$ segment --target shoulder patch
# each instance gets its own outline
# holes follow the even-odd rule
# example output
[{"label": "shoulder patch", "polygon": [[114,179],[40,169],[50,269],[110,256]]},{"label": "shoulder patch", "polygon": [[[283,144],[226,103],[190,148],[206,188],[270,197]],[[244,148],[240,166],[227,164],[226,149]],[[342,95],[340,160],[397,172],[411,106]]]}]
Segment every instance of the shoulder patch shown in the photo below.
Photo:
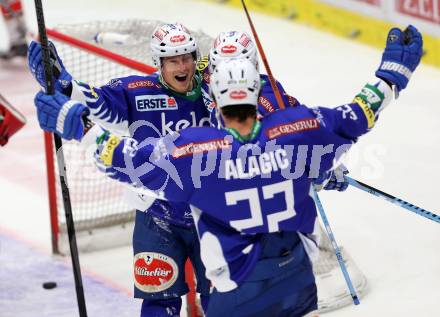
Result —
[{"label": "shoulder patch", "polygon": [[149,80],[136,80],[138,81],[134,81],[127,84],[127,89],[133,89],[151,87],[156,87],[156,85],[153,81]]},{"label": "shoulder patch", "polygon": [[221,149],[221,150],[226,149],[231,147],[231,143],[229,140],[221,138],[223,139],[217,139],[204,142],[193,142],[175,148],[172,154],[173,158],[179,158],[193,155],[205,152],[213,151]]},{"label": "shoulder patch", "polygon": [[311,118],[309,119],[304,119],[275,126],[266,130],[265,132],[268,138],[272,139],[276,138],[280,136],[298,133],[317,129],[321,126],[316,118]]},{"label": "shoulder patch", "polygon": [[286,94],[286,96],[288,100],[290,106],[293,107],[297,106],[298,105],[298,101],[296,100],[297,99],[288,94]]},{"label": "shoulder patch", "polygon": [[270,101],[266,97],[262,96],[260,96],[259,99],[259,104],[269,113],[271,113],[275,111],[275,108]]},{"label": "shoulder patch", "polygon": [[111,88],[117,88],[117,87],[122,85],[122,81],[118,78],[113,78],[115,79],[111,79],[106,85]]}]

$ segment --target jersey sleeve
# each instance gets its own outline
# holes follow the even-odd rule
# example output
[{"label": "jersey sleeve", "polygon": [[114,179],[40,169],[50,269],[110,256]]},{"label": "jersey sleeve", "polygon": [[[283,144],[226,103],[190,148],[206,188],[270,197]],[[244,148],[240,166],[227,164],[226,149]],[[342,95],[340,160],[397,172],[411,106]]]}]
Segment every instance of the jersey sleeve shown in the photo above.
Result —
[{"label": "jersey sleeve", "polygon": [[130,138],[120,138],[105,131],[100,137],[105,140],[97,147],[99,148],[95,155],[95,159],[99,169],[110,177],[121,182],[127,183],[140,189],[144,188],[155,193],[159,198],[179,202],[184,202],[188,200],[189,192],[191,192],[193,187],[188,172],[188,168],[181,168],[182,165],[173,158],[173,152],[175,142],[178,141],[179,136],[177,133],[168,135],[163,138],[148,138],[140,143],[134,139]]},{"label": "jersey sleeve", "polygon": [[[259,115],[264,116],[273,112],[280,109],[280,105],[279,105],[267,75],[261,74],[262,86],[258,104],[258,111]],[[299,104],[297,100],[286,92],[284,88],[280,82],[276,80],[276,84],[281,95],[285,108],[294,107]]]},{"label": "jersey sleeve", "polygon": [[98,123],[104,127],[119,134],[127,134],[128,128],[128,107],[129,107],[122,79],[117,78],[112,80],[107,84],[98,88],[86,83],[75,81],[72,82],[72,91],[71,98],[84,104],[89,108],[92,121]]},{"label": "jersey sleeve", "polygon": [[382,80],[376,79],[374,82],[366,84],[361,91],[354,99],[353,102],[333,108],[319,107],[310,109],[323,126],[340,136],[348,139],[355,140],[360,136],[366,133],[373,128],[379,116],[379,113],[391,102],[393,93],[391,88]]}]

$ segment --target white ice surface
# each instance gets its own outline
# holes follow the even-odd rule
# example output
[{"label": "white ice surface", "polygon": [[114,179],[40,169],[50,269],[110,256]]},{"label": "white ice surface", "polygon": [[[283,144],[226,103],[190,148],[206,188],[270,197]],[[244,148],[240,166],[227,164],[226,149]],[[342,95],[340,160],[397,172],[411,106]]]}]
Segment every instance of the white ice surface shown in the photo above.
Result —
[{"label": "white ice surface", "polygon": [[[435,223],[353,188],[344,193],[325,193],[321,196],[338,242],[347,249],[369,280],[370,291],[358,307],[351,306],[325,315],[342,317],[351,316],[438,316],[440,295],[440,226]],[[440,139],[440,70],[422,64],[414,74],[408,87],[397,101],[384,111],[375,130],[360,140],[350,158],[351,176],[431,211],[440,213],[437,182],[440,177],[438,162]],[[368,79],[372,78],[380,60],[381,51],[296,24],[253,13],[256,26],[274,74],[283,84],[286,90],[307,105],[339,105],[350,101]],[[0,226],[30,241],[49,254],[50,250],[49,223],[43,142],[31,101],[37,89],[21,60],[16,60],[11,63],[0,63],[0,92],[28,117],[28,125],[10,141],[6,148],[0,148]],[[220,31],[239,29],[249,30],[244,13],[240,10],[194,1],[172,0],[150,1],[120,0],[68,1],[44,1],[47,26],[53,26],[59,23],[75,23],[94,20],[139,18],[178,21],[193,29],[201,29],[214,37]],[[132,289],[130,247],[82,255],[80,261],[84,270],[92,272],[129,293]],[[26,14],[32,29],[36,29],[32,1],[25,1]]]}]

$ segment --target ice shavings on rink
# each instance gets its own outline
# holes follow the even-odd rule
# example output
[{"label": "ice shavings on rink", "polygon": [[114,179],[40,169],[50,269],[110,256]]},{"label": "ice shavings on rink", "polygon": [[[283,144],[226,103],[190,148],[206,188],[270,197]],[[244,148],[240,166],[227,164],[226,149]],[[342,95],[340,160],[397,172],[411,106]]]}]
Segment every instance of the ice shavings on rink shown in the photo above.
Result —
[{"label": "ice shavings on rink", "polygon": [[[24,243],[4,234],[0,233],[0,316],[5,317],[67,317],[78,316],[78,309],[72,268],[62,260],[43,254]],[[83,273],[82,276],[87,308],[88,317],[112,316],[125,317],[138,316],[141,303],[128,295],[101,282]],[[43,288],[42,284],[49,281],[57,282],[57,287],[48,290]]]}]

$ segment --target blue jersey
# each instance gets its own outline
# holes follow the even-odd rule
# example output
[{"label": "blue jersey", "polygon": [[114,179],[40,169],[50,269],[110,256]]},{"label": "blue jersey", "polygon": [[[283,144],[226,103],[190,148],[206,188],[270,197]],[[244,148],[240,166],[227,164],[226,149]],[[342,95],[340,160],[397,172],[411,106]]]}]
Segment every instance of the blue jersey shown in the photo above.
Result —
[{"label": "blue jersey", "polygon": [[[262,237],[265,233],[281,231],[297,231],[306,235],[313,232],[316,219],[316,210],[312,195],[312,182],[319,174],[332,168],[335,161],[363,134],[373,126],[377,116],[373,109],[380,109],[385,96],[375,87],[367,85],[362,94],[358,95],[355,102],[335,108],[309,108],[302,105],[271,113],[255,124],[253,130],[254,137],[249,141],[244,142],[231,131],[212,128],[190,128],[160,140],[157,144],[140,147],[127,146],[131,140],[112,142],[101,155],[100,161],[109,166],[107,170],[113,178],[151,189],[161,188],[160,193],[168,200],[190,203],[199,234],[202,258],[207,269],[207,276],[219,291],[228,291],[238,286],[252,271],[260,255]],[[124,159],[131,162],[135,168],[143,165],[147,160],[152,165],[147,169],[135,170],[126,165]]]},{"label": "blue jersey", "polygon": [[[194,90],[186,94],[175,93],[160,81],[158,74],[148,76],[130,76],[111,80],[108,84],[99,88],[80,82],[73,82],[73,88],[72,99],[80,101],[87,105],[90,110],[92,120],[117,133],[124,135],[129,135],[140,143],[147,142],[149,138],[157,138],[179,130],[194,126],[210,126],[210,113],[212,109],[212,101],[209,96],[206,85],[202,85],[202,80],[200,76],[194,76],[197,83]],[[147,210],[157,216],[166,219],[175,224],[187,226],[193,225],[190,208],[187,204],[171,202],[155,199],[147,195],[138,196],[137,194],[132,194],[133,203],[140,209]]]},{"label": "blue jersey", "polygon": [[[259,117],[262,117],[275,111],[281,109],[281,107],[278,103],[276,99],[275,94],[270,83],[268,76],[264,74],[260,74],[261,82],[261,88],[260,95],[258,99],[258,105],[257,112]],[[286,93],[286,92],[280,82],[276,81],[276,84],[279,91],[285,107],[294,107],[300,104],[297,99]],[[209,87],[210,77],[209,70],[207,66],[208,61],[208,57],[206,57],[198,64],[203,66],[197,68],[201,72],[203,79],[203,83],[206,87],[206,91],[209,91]],[[212,126],[216,127],[220,127],[217,116],[215,111],[212,111],[210,119]],[[215,103],[213,106],[215,107]]]},{"label": "blue jersey", "polygon": [[[87,105],[91,112],[92,120],[112,131],[124,135],[129,135],[140,143],[147,142],[149,138],[157,138],[188,127],[201,126],[217,125],[214,108],[215,106],[209,94],[209,75],[207,65],[200,62],[198,69],[201,75],[194,76],[197,84],[194,90],[186,94],[175,93],[164,85],[159,79],[158,73],[148,76],[134,76],[112,79],[107,85],[97,88],[85,83],[73,82],[73,90],[72,99],[80,101]],[[137,209],[146,210],[177,225],[191,226],[193,222],[189,206],[184,204],[178,204],[151,198],[149,195],[140,195],[136,193],[131,193],[131,198]],[[259,101],[259,113],[263,116],[278,109],[274,94],[266,75],[262,75],[262,91]],[[293,105],[297,103],[295,99],[287,95],[280,83],[277,83],[286,105]]]}]

